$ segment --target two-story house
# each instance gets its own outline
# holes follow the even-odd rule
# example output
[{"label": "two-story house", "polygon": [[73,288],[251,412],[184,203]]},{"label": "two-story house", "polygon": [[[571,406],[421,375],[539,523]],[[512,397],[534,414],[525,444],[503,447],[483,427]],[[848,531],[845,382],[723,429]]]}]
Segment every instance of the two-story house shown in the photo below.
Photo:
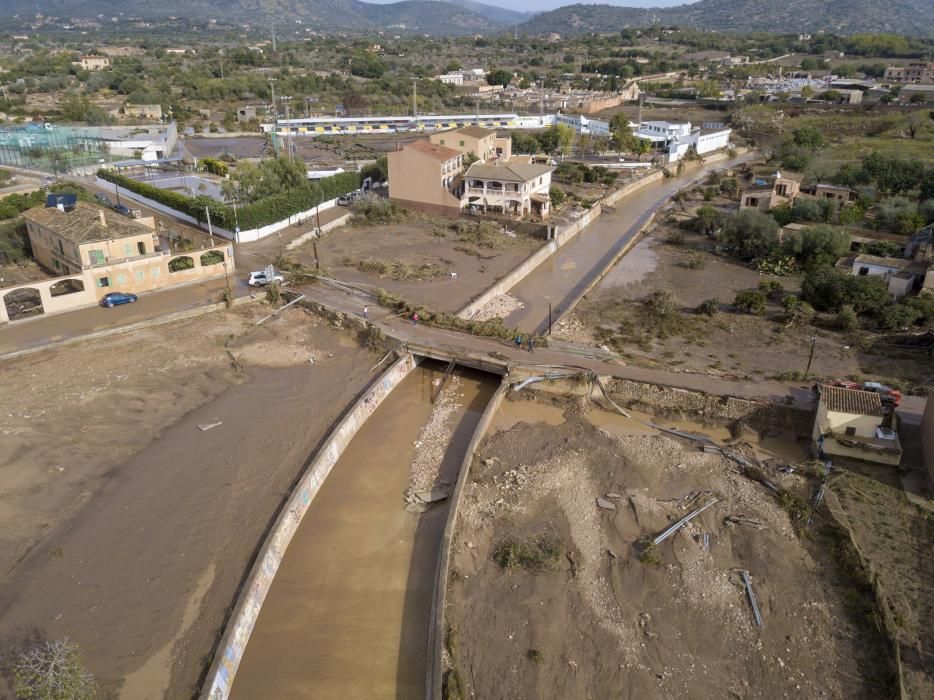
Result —
[{"label": "two-story house", "polygon": [[421,209],[444,215],[458,215],[462,208],[464,154],[453,148],[423,140],[408,143],[387,155],[389,183],[389,198],[404,206]]},{"label": "two-story house", "polygon": [[488,163],[478,162],[471,165],[466,174],[466,187],[465,194],[467,206],[485,211],[495,211],[514,216],[524,216],[531,215],[540,219],[546,219],[550,213],[550,196],[551,176],[554,169],[551,165],[518,162],[517,161]]}]

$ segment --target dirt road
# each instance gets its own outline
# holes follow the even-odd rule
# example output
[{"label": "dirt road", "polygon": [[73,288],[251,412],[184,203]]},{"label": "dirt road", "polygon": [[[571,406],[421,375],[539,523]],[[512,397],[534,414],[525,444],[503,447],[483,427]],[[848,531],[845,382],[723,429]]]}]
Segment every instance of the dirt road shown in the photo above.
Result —
[{"label": "dirt road", "polygon": [[[268,310],[260,306],[233,314],[219,313],[130,335],[48,351],[0,365],[6,388],[0,404],[6,418],[0,456],[0,649],[14,654],[33,638],[69,636],[80,644],[88,667],[99,680],[106,696],[133,699],[192,696],[260,539],[308,457],[345,406],[368,381],[374,356],[359,348],[354,337],[296,309],[256,330],[250,319]],[[224,338],[234,334],[231,346],[246,368],[244,376],[236,376],[223,349]],[[0,673],[0,698],[8,694]],[[197,426],[219,422],[206,432]]]}]

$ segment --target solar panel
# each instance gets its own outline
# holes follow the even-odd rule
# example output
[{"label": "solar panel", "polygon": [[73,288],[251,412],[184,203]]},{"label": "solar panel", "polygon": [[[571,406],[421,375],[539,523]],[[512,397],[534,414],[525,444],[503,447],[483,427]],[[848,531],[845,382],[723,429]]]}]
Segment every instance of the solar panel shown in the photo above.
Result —
[{"label": "solar panel", "polygon": [[63,194],[49,193],[48,192],[45,206],[48,208],[55,208],[60,206],[66,209],[71,209],[75,207],[77,202],[77,195],[70,193]]}]

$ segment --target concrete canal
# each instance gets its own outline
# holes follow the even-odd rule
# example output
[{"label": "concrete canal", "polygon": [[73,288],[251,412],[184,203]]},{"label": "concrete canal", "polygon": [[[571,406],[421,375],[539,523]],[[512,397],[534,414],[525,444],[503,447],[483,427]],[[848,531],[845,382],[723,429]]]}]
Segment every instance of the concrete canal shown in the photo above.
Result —
[{"label": "concrete canal", "polygon": [[[234,681],[232,698],[412,698],[424,695],[430,609],[438,554],[448,509],[446,500],[419,515],[404,511],[404,494],[419,450],[434,449],[440,462],[436,481],[453,484],[471,436],[498,382],[494,376],[456,369],[454,386],[446,388],[447,413],[441,422],[432,412],[431,394],[445,367],[426,362],[406,377],[378,407],[355,436],[314,499],[289,546],[264,603]],[[448,425],[443,442],[433,445],[422,426]]]}]

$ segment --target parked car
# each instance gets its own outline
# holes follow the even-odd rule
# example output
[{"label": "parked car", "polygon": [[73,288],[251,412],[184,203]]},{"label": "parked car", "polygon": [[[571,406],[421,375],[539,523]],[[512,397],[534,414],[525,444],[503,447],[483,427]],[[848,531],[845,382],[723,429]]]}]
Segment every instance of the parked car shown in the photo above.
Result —
[{"label": "parked car", "polygon": [[112,203],[108,196],[99,193],[95,195],[95,199],[104,206],[108,207],[112,207]]},{"label": "parked car", "polygon": [[337,204],[341,206],[348,206],[352,204],[359,198],[363,195],[362,191],[358,190],[354,191],[346,194],[338,198]]},{"label": "parked car", "polygon": [[264,286],[273,283],[281,283],[285,280],[282,274],[274,271],[271,274],[265,270],[251,272],[248,282],[249,285],[255,287]]},{"label": "parked car", "polygon": [[112,204],[111,208],[120,213],[133,218],[139,218],[142,216],[142,212],[137,209],[131,209],[122,204]]},{"label": "parked car", "polygon": [[902,398],[901,392],[876,382],[868,381],[861,383],[849,380],[836,379],[828,383],[832,386],[853,390],[871,391],[879,394],[881,402],[885,405],[889,405],[897,407],[900,403]]},{"label": "parked car", "polygon": [[111,308],[119,305],[136,302],[138,299],[137,295],[129,293],[117,292],[112,292],[103,296],[99,303],[101,306]]}]

